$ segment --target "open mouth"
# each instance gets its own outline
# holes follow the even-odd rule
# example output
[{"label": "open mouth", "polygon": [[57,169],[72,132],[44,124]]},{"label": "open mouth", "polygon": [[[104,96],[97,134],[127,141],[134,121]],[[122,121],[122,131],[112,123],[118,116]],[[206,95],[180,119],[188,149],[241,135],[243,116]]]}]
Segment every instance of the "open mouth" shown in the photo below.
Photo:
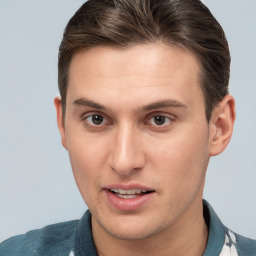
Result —
[{"label": "open mouth", "polygon": [[110,191],[110,192],[114,194],[118,197],[126,199],[138,198],[137,197],[141,196],[154,192],[153,190],[151,191],[140,189],[123,190],[123,189],[112,188],[108,190]]}]

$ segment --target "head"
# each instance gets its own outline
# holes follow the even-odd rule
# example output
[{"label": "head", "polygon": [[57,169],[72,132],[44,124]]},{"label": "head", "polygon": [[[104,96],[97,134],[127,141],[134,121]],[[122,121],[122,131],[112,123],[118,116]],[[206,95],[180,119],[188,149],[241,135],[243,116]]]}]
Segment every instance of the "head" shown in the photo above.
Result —
[{"label": "head", "polygon": [[230,68],[230,56],[228,44],[223,29],[205,5],[199,0],[192,1],[188,0],[166,0],[162,1],[154,0],[122,0],[103,1],[99,0],[89,0],[80,8],[70,20],[65,30],[62,42],[59,49],[58,80],[62,103],[63,110],[65,114],[66,98],[68,89],[69,73],[69,69],[72,58],[77,52],[99,46],[110,46],[120,48],[126,48],[135,45],[160,42],[166,45],[173,46],[189,50],[198,59],[200,67],[200,85],[204,94],[205,102],[205,111],[207,120],[210,120],[212,110],[228,93],[228,87]]},{"label": "head", "polygon": [[62,100],[55,98],[58,122],[63,146],[68,150],[74,175],[79,189],[93,216],[92,220],[94,235],[100,230],[114,238],[130,240],[139,240],[176,230],[171,233],[177,235],[189,226],[199,222],[202,217],[202,196],[206,171],[210,157],[221,153],[227,145],[232,133],[234,118],[234,100],[227,92],[230,59],[227,42],[222,29],[206,7],[200,1],[178,0],[92,0],[85,3],[68,23],[60,48],[59,59],[59,86]]}]

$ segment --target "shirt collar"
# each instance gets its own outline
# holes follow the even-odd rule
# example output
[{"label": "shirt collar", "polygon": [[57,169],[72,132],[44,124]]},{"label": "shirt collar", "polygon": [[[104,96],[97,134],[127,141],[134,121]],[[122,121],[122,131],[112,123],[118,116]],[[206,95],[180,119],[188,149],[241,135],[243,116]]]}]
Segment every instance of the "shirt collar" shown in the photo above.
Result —
[{"label": "shirt collar", "polygon": [[206,200],[203,200],[204,210],[204,217],[206,222],[208,226],[208,240],[206,249],[203,255],[204,256],[220,255],[221,252],[225,241],[225,228],[213,209],[210,205]]}]

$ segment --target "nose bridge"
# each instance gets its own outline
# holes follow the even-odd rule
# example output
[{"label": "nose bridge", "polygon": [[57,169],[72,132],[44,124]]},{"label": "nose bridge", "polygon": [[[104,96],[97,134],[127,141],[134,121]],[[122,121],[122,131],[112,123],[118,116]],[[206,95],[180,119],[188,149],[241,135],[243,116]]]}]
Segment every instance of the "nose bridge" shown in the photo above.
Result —
[{"label": "nose bridge", "polygon": [[137,170],[142,168],[145,163],[145,160],[142,148],[140,142],[140,135],[138,129],[133,125],[129,123],[123,123],[117,128],[115,136],[115,140],[112,151],[111,160],[111,168],[117,172],[122,175],[129,175],[132,171]]}]

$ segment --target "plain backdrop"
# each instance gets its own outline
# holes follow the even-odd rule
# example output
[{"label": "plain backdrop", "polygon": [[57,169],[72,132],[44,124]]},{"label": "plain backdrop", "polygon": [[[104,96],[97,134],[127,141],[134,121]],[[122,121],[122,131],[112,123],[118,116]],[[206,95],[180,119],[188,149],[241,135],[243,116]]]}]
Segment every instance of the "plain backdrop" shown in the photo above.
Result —
[{"label": "plain backdrop", "polygon": [[[64,28],[69,19],[84,1],[78,0],[0,0],[0,242],[10,236],[26,232],[31,229],[40,228],[48,224],[80,218],[87,207],[81,197],[74,181],[67,152],[62,148],[59,134],[57,129],[53,99],[58,93],[57,86],[57,61],[58,49]],[[255,150],[256,140],[256,10],[256,0],[205,0],[204,2],[223,26],[230,44],[232,59],[230,87],[230,92],[236,98],[237,116],[233,137],[227,150],[221,155],[211,159],[208,171],[204,197],[210,202],[223,222],[234,231],[256,239],[256,154]]]}]

